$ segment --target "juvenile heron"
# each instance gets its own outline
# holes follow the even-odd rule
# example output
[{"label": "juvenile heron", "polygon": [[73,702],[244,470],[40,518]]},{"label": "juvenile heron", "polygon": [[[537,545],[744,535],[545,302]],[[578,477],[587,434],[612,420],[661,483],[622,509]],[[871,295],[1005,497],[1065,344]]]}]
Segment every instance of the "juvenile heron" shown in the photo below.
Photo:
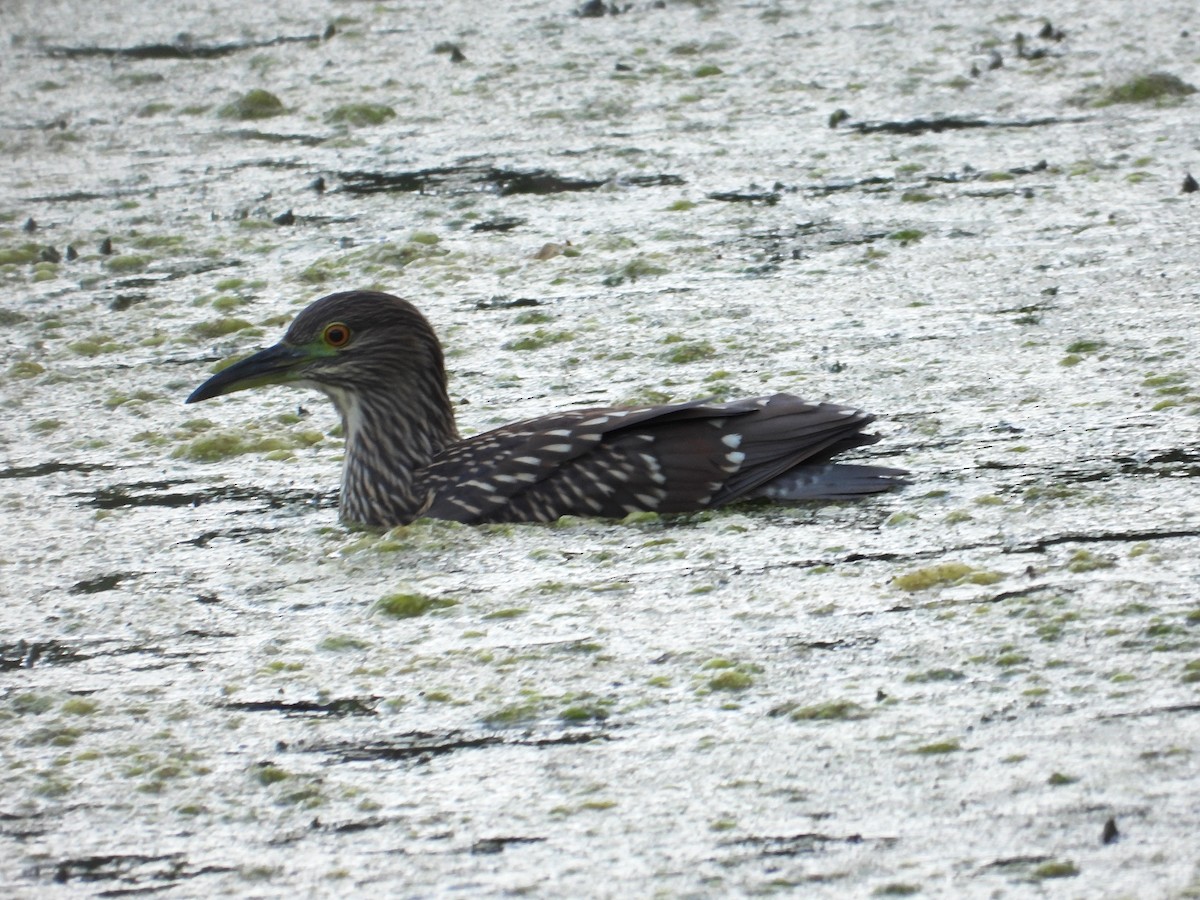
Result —
[{"label": "juvenile heron", "polygon": [[903,482],[903,469],[829,463],[838,452],[879,440],[861,430],[875,417],[838,404],[808,402],[784,393],[729,402],[696,401],[649,407],[568,410],[518,422],[465,439],[459,437],[449,396],[442,349],[430,324],[411,303],[384,293],[355,291],[331,294],[309,305],[292,323],[282,341],[219,372],[188,396],[188,404],[266,384],[290,383],[319,390],[335,404],[344,426],[345,452],[340,501],[340,518],[349,523],[380,528],[404,524],[422,516],[472,523],[554,520],[563,515],[619,517],[635,511],[688,512],[755,497],[780,501],[848,498],[887,490]]}]

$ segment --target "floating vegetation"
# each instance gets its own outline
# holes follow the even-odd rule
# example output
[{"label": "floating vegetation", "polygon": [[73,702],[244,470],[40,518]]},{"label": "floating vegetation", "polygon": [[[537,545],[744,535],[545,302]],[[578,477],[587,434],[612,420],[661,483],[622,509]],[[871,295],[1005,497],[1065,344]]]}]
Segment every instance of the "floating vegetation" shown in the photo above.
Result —
[{"label": "floating vegetation", "polygon": [[919,241],[926,236],[926,232],[913,228],[895,231],[887,235],[888,238],[899,243],[902,246]]},{"label": "floating vegetation", "polygon": [[359,103],[341,105],[328,112],[323,119],[329,124],[341,124],[355,127],[376,126],[396,117],[396,111],[390,106],[381,104]]},{"label": "floating vegetation", "polygon": [[1115,104],[1130,103],[1160,103],[1164,101],[1184,97],[1195,93],[1197,89],[1173,74],[1159,72],[1137,76],[1108,90],[1094,105],[1101,107]]},{"label": "floating vegetation", "polygon": [[997,583],[1005,577],[1002,573],[979,569],[961,562],[947,562],[928,567],[920,568],[893,578],[892,585],[902,590],[913,592],[939,587],[967,584],[988,585]]},{"label": "floating vegetation", "polygon": [[263,89],[252,89],[235,100],[219,109],[217,115],[222,118],[241,120],[259,120],[283,114],[285,110],[283,104],[277,96]]},{"label": "floating vegetation", "polygon": [[821,704],[802,706],[788,711],[788,717],[794,721],[848,721],[866,719],[870,713],[861,705],[852,701],[840,700]]},{"label": "floating vegetation", "polygon": [[373,608],[380,613],[395,618],[411,618],[421,616],[425,614],[457,605],[458,601],[450,598],[434,597],[413,593],[396,593],[382,598],[375,603]]},{"label": "floating vegetation", "polygon": [[1057,878],[1074,877],[1080,874],[1080,870],[1074,862],[1067,860],[1062,861],[1050,861],[1037,866],[1032,872],[1033,877],[1040,880]]},{"label": "floating vegetation", "polygon": [[194,324],[188,330],[198,337],[206,339],[214,339],[252,327],[252,323],[243,319],[231,317]]},{"label": "floating vegetation", "polygon": [[195,462],[210,463],[249,453],[272,453],[274,458],[285,459],[291,455],[291,451],[311,446],[323,440],[324,436],[321,432],[313,430],[266,435],[237,431],[224,430],[200,435],[177,448],[172,454],[173,458],[180,458]]},{"label": "floating vegetation", "polygon": [[110,257],[104,261],[105,268],[115,273],[126,273],[143,271],[153,260],[149,257],[141,254],[124,254]]},{"label": "floating vegetation", "polygon": [[676,364],[686,364],[714,357],[718,351],[707,341],[677,343],[672,349],[665,352],[662,357],[664,361]]},{"label": "floating vegetation", "polygon": [[502,345],[502,349],[514,351],[523,351],[538,350],[550,345],[571,340],[576,336],[570,331],[557,331],[540,328],[536,328],[533,333],[507,342]]},{"label": "floating vegetation", "polygon": [[1111,558],[1082,549],[1079,549],[1073,553],[1067,564],[1068,570],[1075,573],[1083,573],[1116,567],[1116,562]]},{"label": "floating vegetation", "polygon": [[958,740],[948,740],[928,744],[917,747],[914,752],[923,755],[939,755],[951,753],[961,750],[961,746]]}]

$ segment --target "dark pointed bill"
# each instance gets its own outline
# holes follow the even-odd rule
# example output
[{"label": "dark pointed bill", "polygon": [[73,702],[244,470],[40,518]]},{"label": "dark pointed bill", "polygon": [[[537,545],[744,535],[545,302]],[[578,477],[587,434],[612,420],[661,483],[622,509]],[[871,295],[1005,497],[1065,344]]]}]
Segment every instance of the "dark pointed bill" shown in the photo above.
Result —
[{"label": "dark pointed bill", "polygon": [[311,360],[311,355],[302,348],[292,347],[281,343],[260,351],[220,371],[197,388],[185,401],[189,404],[246,389],[264,385],[282,383],[296,379],[299,375],[298,369],[301,364]]}]

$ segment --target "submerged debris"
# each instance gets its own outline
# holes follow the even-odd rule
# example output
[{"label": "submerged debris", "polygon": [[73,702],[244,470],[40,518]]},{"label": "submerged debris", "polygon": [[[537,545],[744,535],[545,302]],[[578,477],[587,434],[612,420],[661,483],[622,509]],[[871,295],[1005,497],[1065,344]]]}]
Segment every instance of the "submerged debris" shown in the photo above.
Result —
[{"label": "submerged debris", "polygon": [[67,58],[103,57],[144,60],[214,59],[250,50],[294,43],[320,43],[322,35],[303,35],[299,36],[283,36],[263,41],[247,41],[213,45],[195,45],[184,37],[173,43],[162,43],[139,45],[125,48],[115,47],[83,47],[51,46],[44,49],[50,57]]},{"label": "submerged debris", "polygon": [[526,224],[527,220],[523,218],[515,216],[502,216],[495,218],[475,223],[471,227],[471,231],[476,232],[506,232]]},{"label": "submerged debris", "polygon": [[619,7],[614,3],[606,3],[601,0],[586,0],[574,13],[577,17],[584,18],[597,18],[609,15],[615,16],[626,10]]},{"label": "submerged debris", "polygon": [[1103,828],[1101,839],[1104,845],[1109,845],[1115,843],[1120,837],[1120,833],[1116,824],[1114,817],[1109,817],[1106,821]]},{"label": "submerged debris", "polygon": [[752,186],[751,190],[743,192],[738,191],[710,192],[707,197],[713,200],[728,202],[761,203],[768,206],[772,206],[778,203],[781,195],[777,190],[770,191],[756,190]]},{"label": "submerged debris", "polygon": [[544,195],[567,192],[590,191],[614,182],[639,187],[684,185],[684,178],[674,175],[634,175],[621,178],[575,178],[563,176],[546,170],[519,171],[486,165],[458,165],[395,173],[356,171],[338,173],[342,183],[339,190],[346,193],[363,194],[394,191],[428,193],[453,193],[492,189],[503,196],[522,194]]},{"label": "submerged debris", "polygon": [[852,130],[862,134],[885,133],[915,135],[923,134],[928,132],[939,133],[946,131],[993,128],[1001,129],[1016,128],[1030,128],[1061,124],[1071,124],[1086,121],[1086,118],[1068,118],[1048,117],[1024,120],[993,120],[953,116],[946,116],[930,119],[915,119],[899,121],[865,122],[855,123],[850,126]]},{"label": "submerged debris", "polygon": [[1061,42],[1066,38],[1066,34],[1062,29],[1054,27],[1051,22],[1047,20],[1037,35],[1040,39]]}]

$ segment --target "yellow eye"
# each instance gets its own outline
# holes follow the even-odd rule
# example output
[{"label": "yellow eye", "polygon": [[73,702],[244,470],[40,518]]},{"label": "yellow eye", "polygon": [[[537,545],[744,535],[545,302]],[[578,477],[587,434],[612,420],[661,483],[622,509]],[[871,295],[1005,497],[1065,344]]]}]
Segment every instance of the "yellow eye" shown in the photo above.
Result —
[{"label": "yellow eye", "polygon": [[328,324],[323,331],[322,336],[323,341],[329,346],[335,348],[340,348],[348,344],[351,338],[351,329],[346,325],[339,322]]}]

